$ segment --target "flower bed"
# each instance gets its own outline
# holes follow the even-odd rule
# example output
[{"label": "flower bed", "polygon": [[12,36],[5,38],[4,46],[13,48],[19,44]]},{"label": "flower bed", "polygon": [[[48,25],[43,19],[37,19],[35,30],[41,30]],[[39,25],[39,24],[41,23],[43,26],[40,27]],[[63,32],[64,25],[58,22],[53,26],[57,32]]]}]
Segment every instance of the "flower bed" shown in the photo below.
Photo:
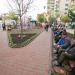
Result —
[{"label": "flower bed", "polygon": [[29,44],[38,34],[34,33],[30,34],[10,34],[8,35],[9,39],[9,46],[13,48],[18,48],[23,47]]}]

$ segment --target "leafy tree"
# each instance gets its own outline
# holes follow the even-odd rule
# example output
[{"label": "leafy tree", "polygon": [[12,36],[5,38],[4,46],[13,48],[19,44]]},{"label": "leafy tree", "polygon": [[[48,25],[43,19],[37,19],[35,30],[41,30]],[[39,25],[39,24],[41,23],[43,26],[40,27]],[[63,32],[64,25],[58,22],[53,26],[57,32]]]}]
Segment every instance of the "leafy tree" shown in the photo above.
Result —
[{"label": "leafy tree", "polygon": [[23,15],[25,15],[28,11],[31,6],[31,5],[33,2],[33,0],[7,0],[8,3],[12,10],[12,11],[16,10],[17,14],[19,17],[20,24],[21,28],[21,34],[24,32],[22,31],[23,29],[22,23],[22,19]]},{"label": "leafy tree", "polygon": [[18,20],[18,16],[14,13],[16,12],[10,12],[8,16],[8,18],[16,21]]},{"label": "leafy tree", "polygon": [[64,17],[61,17],[61,21],[65,23],[70,22],[71,21],[70,17],[66,16],[62,16]]},{"label": "leafy tree", "polygon": [[56,22],[56,18],[51,16],[49,18],[49,23],[52,24],[55,22]]},{"label": "leafy tree", "polygon": [[58,10],[56,10],[55,12],[55,16],[57,19],[60,15]]},{"label": "leafy tree", "polygon": [[15,20],[16,24],[17,27],[18,16],[14,13],[16,12],[10,12],[7,17],[9,18],[7,19]]},{"label": "leafy tree", "polygon": [[75,13],[71,10],[69,10],[69,12],[68,16],[71,18],[72,22],[75,22]]},{"label": "leafy tree", "polygon": [[46,17],[45,19],[44,14],[38,14],[37,16],[37,20],[41,23],[42,23],[46,21]]}]

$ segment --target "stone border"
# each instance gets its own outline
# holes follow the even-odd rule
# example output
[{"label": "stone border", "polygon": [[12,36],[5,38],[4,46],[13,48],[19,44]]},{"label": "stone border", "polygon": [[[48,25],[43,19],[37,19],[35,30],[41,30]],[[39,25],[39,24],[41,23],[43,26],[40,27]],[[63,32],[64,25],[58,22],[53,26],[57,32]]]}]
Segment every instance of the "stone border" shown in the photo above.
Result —
[{"label": "stone border", "polygon": [[[31,38],[24,42],[23,42],[21,47],[16,47],[16,44],[12,44],[14,43],[11,41],[12,38],[8,32],[8,41],[9,39],[8,45],[12,48],[20,48],[26,46],[34,40],[40,33],[37,34],[36,32],[35,35],[31,37]],[[33,32],[32,34],[34,34]]]}]

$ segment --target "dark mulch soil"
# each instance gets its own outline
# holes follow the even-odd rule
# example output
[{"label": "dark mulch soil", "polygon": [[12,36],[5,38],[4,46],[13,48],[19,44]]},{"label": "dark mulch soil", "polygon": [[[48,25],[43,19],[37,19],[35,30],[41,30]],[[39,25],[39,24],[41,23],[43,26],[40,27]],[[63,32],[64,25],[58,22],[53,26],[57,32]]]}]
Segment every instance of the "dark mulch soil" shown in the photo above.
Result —
[{"label": "dark mulch soil", "polygon": [[[25,34],[19,35],[21,34],[12,34],[10,35],[12,38],[12,42],[16,44],[19,43],[21,43],[29,39],[36,34]],[[21,36],[22,36],[22,37],[21,38]]]},{"label": "dark mulch soil", "polygon": [[10,39],[11,37],[10,43],[10,47],[14,48],[18,48],[23,47],[27,45],[34,39],[37,34],[35,33],[31,34],[21,34],[23,35],[19,34],[10,34]]}]

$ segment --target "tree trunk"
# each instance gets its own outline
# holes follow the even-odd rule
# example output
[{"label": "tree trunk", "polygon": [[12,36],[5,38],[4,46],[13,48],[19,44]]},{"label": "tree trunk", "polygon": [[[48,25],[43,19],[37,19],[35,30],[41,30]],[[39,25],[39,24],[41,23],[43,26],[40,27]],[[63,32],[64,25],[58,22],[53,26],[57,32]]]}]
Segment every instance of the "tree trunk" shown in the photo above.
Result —
[{"label": "tree trunk", "polygon": [[16,25],[16,30],[17,28],[17,21],[15,19]]},{"label": "tree trunk", "polygon": [[22,40],[23,37],[23,32],[22,21],[22,16],[20,16],[20,23],[21,29],[21,33],[20,36]]},{"label": "tree trunk", "polygon": [[22,23],[22,19],[20,15],[20,22],[21,30],[21,34],[23,34],[23,30]]}]

